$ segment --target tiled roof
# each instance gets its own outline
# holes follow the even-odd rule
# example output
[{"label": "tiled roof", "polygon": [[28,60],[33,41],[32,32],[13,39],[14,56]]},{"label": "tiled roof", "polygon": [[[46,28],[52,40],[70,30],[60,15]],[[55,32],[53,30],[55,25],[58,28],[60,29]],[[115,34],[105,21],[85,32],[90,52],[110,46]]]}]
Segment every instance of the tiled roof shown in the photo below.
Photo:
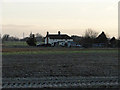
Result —
[{"label": "tiled roof", "polygon": [[55,34],[50,34],[45,37],[49,37],[51,39],[73,39],[71,37],[65,34],[59,34],[61,35]]}]

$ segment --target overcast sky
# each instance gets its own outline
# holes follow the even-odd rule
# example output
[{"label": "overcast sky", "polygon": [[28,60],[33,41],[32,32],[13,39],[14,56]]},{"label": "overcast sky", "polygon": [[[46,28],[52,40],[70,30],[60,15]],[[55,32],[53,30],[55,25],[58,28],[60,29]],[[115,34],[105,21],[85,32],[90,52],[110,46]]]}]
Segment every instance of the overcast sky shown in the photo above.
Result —
[{"label": "overcast sky", "polygon": [[100,33],[103,31],[105,31],[105,33],[109,34],[110,37],[115,36],[117,37],[118,33],[118,1],[120,0],[15,0],[3,0],[2,5],[2,22],[0,23],[2,26],[2,30],[3,34],[7,33],[13,36],[22,37],[23,35],[23,31],[25,34],[25,36],[28,36],[30,32],[37,33],[39,33],[45,36],[47,31],[48,31],[51,33],[56,33],[59,31],[61,31],[61,33],[66,33],[69,35],[79,35],[79,36],[83,35],[86,29],[90,28]]}]

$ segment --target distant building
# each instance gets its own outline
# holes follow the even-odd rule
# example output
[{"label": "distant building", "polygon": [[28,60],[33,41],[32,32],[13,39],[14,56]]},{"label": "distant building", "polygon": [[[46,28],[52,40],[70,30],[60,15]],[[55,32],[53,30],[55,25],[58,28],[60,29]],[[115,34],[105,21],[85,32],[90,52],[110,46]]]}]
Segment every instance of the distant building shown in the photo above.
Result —
[{"label": "distant building", "polygon": [[58,34],[49,34],[49,32],[47,32],[47,34],[45,38],[45,44],[51,44],[51,46],[65,46],[67,44],[69,44],[67,43],[74,40],[69,36],[66,34],[61,34],[60,30],[59,32],[58,30]]},{"label": "distant building", "polygon": [[112,37],[109,42],[110,47],[114,48],[117,47],[117,39],[116,41],[115,37]]},{"label": "distant building", "polygon": [[103,32],[96,38],[95,43],[93,46],[94,47],[107,47],[108,43],[108,39],[105,33]]},{"label": "distant building", "polygon": [[96,42],[99,43],[104,43],[104,44],[108,43],[108,39],[105,33],[103,32],[96,38]]}]

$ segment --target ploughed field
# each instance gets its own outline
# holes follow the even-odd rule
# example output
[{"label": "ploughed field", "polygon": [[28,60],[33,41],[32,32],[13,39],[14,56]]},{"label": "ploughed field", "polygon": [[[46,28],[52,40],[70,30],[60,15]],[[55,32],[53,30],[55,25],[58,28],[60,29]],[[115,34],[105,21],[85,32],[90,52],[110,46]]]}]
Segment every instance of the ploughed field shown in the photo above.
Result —
[{"label": "ploughed field", "polygon": [[3,65],[2,72],[3,77],[9,78],[22,77],[26,78],[29,77],[34,77],[38,78],[48,76],[67,76],[65,77],[74,76],[88,76],[86,77],[93,76],[117,76],[118,74],[118,50],[116,49],[89,49],[71,48],[56,48],[52,47],[48,48],[47,47],[39,48],[41,47],[35,48],[32,47],[28,48],[19,48],[15,47],[17,48],[3,48],[3,59],[2,61]]}]

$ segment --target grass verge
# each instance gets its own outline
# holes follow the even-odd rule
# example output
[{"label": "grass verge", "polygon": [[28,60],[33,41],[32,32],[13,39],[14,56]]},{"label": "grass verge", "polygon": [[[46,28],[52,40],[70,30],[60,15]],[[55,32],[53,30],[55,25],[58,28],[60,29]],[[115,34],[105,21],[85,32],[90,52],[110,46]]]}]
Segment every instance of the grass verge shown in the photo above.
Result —
[{"label": "grass verge", "polygon": [[3,52],[2,55],[16,55],[29,54],[29,55],[34,54],[63,54],[76,53],[118,53],[118,50],[86,50],[72,51],[55,51],[50,50],[46,51],[27,51],[13,52]]}]

